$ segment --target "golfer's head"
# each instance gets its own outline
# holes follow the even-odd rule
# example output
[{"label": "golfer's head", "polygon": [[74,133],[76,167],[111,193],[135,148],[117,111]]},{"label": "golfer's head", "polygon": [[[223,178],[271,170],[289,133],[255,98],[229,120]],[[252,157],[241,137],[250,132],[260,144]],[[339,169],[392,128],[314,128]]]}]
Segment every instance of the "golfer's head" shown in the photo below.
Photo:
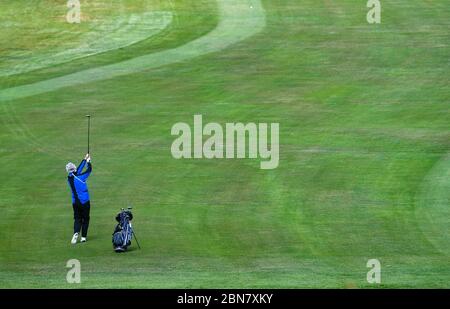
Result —
[{"label": "golfer's head", "polygon": [[66,169],[67,173],[72,173],[76,172],[76,168],[75,164],[74,164],[71,162],[70,162],[66,165]]}]

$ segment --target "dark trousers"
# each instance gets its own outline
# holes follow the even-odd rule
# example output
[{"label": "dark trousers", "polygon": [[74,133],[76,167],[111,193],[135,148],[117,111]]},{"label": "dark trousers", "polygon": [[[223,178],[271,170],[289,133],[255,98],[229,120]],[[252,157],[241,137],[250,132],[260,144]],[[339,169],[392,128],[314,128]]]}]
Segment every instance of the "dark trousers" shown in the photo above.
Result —
[{"label": "dark trousers", "polygon": [[81,228],[81,236],[83,237],[87,237],[88,227],[89,227],[90,215],[90,201],[88,201],[88,202],[84,204],[78,203],[73,204],[74,218],[74,233],[79,233]]}]

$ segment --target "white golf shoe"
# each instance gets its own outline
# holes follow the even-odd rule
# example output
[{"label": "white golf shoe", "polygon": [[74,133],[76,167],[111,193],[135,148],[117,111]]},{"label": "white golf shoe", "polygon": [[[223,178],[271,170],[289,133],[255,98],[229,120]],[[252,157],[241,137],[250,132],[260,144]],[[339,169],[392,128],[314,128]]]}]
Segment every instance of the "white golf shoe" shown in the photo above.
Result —
[{"label": "white golf shoe", "polygon": [[87,238],[85,237],[81,237],[81,243],[88,241],[87,240]]},{"label": "white golf shoe", "polygon": [[75,233],[72,238],[71,243],[72,244],[76,244],[76,243],[78,239],[79,234],[77,233]]}]

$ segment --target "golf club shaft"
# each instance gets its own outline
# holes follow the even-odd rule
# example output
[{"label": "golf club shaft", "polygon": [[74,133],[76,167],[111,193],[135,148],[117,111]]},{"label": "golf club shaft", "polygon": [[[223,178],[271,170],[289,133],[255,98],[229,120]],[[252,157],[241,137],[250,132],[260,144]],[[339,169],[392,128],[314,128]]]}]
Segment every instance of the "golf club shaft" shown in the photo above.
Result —
[{"label": "golf club shaft", "polygon": [[90,115],[87,115],[88,119],[88,149],[87,153],[90,154],[90,119],[91,119]]}]

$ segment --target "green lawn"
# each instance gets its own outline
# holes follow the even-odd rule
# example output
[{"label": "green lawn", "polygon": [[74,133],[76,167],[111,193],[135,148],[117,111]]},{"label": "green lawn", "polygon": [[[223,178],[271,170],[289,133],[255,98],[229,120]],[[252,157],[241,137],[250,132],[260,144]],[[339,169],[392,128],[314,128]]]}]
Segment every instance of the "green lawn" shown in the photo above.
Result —
[{"label": "green lawn", "polygon": [[[0,1],[0,161],[2,168],[0,180],[0,287],[101,288],[247,288],[402,288],[450,288],[450,94],[449,77],[450,7],[443,1],[401,0],[383,1],[382,24],[373,26],[366,22],[366,1],[346,0],[160,0],[81,1],[83,18],[79,26],[65,23],[65,1]],[[202,114],[205,122],[280,122],[280,166],[273,170],[259,170],[259,160],[174,160],[170,154],[172,126],[178,122],[193,122],[193,114]],[[94,170],[89,182],[92,201],[91,224],[88,243],[71,246],[72,212],[64,167],[67,161],[79,161],[86,151],[85,114],[92,114],[92,153]],[[115,213],[130,203],[134,205],[134,224],[142,249],[118,255],[113,252],[111,242]],[[93,55],[77,54],[65,59],[51,56],[82,45],[106,35],[105,46],[94,44],[101,51]],[[82,282],[79,286],[66,283],[66,262],[73,257],[81,261]],[[380,259],[382,270],[382,285],[367,284],[368,259]],[[167,12],[172,22],[147,34],[140,27],[149,27],[151,12]],[[116,20],[129,21],[131,16],[137,17],[127,33],[114,26]],[[110,37],[119,43],[111,45]]]}]

